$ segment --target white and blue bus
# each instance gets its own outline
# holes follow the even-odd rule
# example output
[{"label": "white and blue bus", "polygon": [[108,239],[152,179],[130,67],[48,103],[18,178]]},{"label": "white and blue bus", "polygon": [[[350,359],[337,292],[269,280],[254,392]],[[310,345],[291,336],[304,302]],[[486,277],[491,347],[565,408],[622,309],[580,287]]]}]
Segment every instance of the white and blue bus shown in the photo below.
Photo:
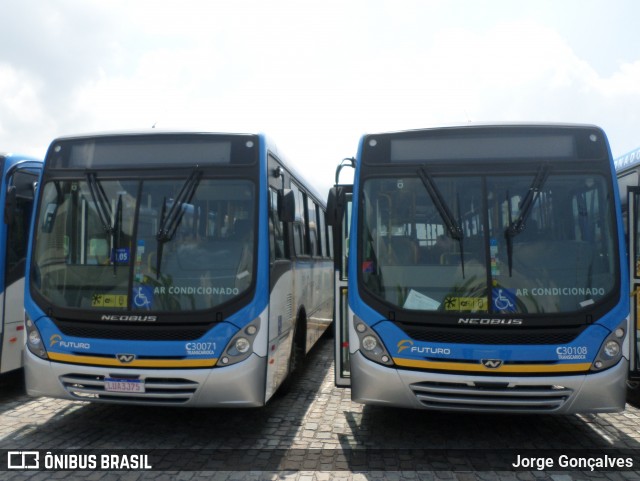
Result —
[{"label": "white and blue bus", "polygon": [[358,146],[354,185],[336,185],[329,195],[327,218],[334,228],[336,271],[336,384],[351,387],[352,400],[362,403],[425,409],[489,412],[550,413],[616,412],[624,409],[630,352],[628,279],[624,240],[613,162],[605,133],[597,127],[576,125],[473,125],[365,135]]},{"label": "white and blue bus", "polygon": [[630,284],[628,286],[632,303],[630,312],[631,326],[635,326],[630,332],[630,344],[636,348],[631,351],[631,359],[630,385],[633,389],[629,393],[631,399],[640,398],[640,360],[637,355],[640,330],[640,223],[639,215],[640,209],[640,147],[618,158],[614,162],[617,174],[626,236],[629,261]]},{"label": "white and blue bus", "polygon": [[313,188],[294,172],[264,135],[203,133],[151,133],[91,135],[54,139],[46,155],[42,182],[38,191],[35,227],[30,252],[25,304],[27,333],[25,372],[27,391],[30,395],[115,403],[193,406],[246,407],[263,406],[300,366],[304,356],[332,322],[333,268],[324,204]]},{"label": "white and blue bus", "polygon": [[2,184],[0,188],[0,203],[3,207],[3,221],[0,225],[0,347],[0,374],[16,370],[22,367],[22,353],[24,342],[24,318],[23,301],[25,281],[25,270],[28,240],[31,223],[35,189],[41,172],[42,161],[34,158],[15,154],[0,154],[0,172],[2,172]]}]

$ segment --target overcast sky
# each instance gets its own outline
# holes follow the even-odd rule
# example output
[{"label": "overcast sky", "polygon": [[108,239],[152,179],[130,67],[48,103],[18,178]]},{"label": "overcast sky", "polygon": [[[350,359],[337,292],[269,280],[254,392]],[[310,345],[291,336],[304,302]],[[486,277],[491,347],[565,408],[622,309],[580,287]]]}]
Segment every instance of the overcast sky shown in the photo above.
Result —
[{"label": "overcast sky", "polygon": [[297,168],[324,191],[333,183],[335,166],[343,157],[355,155],[359,138],[363,133],[475,122],[506,121],[542,121],[592,123],[606,129],[615,158],[640,146],[640,2],[633,0],[376,0],[324,0],[320,2],[272,0],[187,1],[139,0],[0,0],[0,151],[23,153],[43,157],[50,142],[57,136],[88,132],[156,128],[268,133]]}]

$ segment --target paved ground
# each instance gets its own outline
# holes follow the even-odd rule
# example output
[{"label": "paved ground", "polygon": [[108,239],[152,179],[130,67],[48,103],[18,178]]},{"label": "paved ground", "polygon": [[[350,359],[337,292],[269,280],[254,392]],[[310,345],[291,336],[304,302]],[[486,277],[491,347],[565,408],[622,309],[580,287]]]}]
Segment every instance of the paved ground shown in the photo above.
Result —
[{"label": "paved ground", "polygon": [[130,480],[204,480],[227,481],[270,480],[321,481],[333,479],[360,481],[395,480],[551,480],[555,481],[640,479],[640,460],[631,470],[559,471],[513,471],[505,468],[517,456],[551,456],[557,464],[559,456],[635,456],[640,459],[640,411],[630,405],[624,413],[597,416],[491,415],[456,414],[364,406],[351,402],[349,391],[333,387],[332,341],[323,339],[310,355],[305,370],[288,394],[279,396],[264,408],[244,410],[194,409],[116,406],[27,397],[19,376],[0,377],[0,454],[6,458],[6,450],[48,450],[52,453],[104,454],[123,449],[136,453],[150,453],[153,471],[0,471],[0,480],[43,479]]}]

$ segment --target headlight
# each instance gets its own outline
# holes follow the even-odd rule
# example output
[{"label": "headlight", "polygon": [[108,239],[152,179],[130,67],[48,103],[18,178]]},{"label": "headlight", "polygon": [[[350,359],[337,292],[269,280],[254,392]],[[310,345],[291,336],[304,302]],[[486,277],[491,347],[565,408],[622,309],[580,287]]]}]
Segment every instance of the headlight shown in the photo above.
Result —
[{"label": "headlight", "polygon": [[376,339],[373,336],[369,335],[365,337],[364,337],[362,341],[362,347],[367,351],[372,351],[376,348],[378,344]]},{"label": "headlight", "polygon": [[604,347],[603,351],[605,355],[611,358],[613,358],[618,356],[620,352],[620,346],[618,342],[613,340],[609,340],[611,341],[607,341]]},{"label": "headlight", "polygon": [[622,348],[621,344],[624,340],[626,336],[626,332],[625,328],[626,324],[626,319],[622,324],[615,329],[604,341],[597,356],[592,365],[591,371],[600,371],[613,366],[618,363],[622,356]]},{"label": "headlight", "polygon": [[47,352],[42,341],[42,338],[34,322],[25,314],[25,324],[27,332],[26,341],[26,345],[29,351],[36,356],[42,359],[48,360]]},{"label": "headlight", "polygon": [[249,340],[243,337],[236,339],[235,343],[235,347],[238,352],[242,354],[248,352],[251,346],[251,344]]},{"label": "headlight", "polygon": [[236,334],[229,342],[218,362],[218,366],[227,366],[235,364],[248,358],[253,352],[253,343],[260,327],[260,319],[257,318]]},{"label": "headlight", "polygon": [[355,328],[358,336],[362,354],[368,359],[377,363],[392,366],[393,362],[384,345],[376,333],[360,319],[354,316]]},{"label": "headlight", "polygon": [[28,338],[28,342],[33,346],[38,346],[42,344],[42,341],[39,332],[35,330],[31,330],[29,333]]}]

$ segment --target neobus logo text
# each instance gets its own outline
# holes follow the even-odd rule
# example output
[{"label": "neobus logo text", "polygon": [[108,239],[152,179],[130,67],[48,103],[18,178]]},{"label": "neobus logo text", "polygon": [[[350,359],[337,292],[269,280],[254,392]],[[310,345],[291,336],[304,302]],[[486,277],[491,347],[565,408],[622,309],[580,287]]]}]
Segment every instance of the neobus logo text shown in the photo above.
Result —
[{"label": "neobus logo text", "polygon": [[494,326],[498,325],[513,326],[519,326],[523,324],[523,319],[509,319],[487,318],[459,318],[458,324],[475,325],[489,325]]},{"label": "neobus logo text", "polygon": [[154,322],[157,320],[157,316],[149,316],[127,315],[102,315],[101,318],[102,321],[125,321],[148,322]]}]

